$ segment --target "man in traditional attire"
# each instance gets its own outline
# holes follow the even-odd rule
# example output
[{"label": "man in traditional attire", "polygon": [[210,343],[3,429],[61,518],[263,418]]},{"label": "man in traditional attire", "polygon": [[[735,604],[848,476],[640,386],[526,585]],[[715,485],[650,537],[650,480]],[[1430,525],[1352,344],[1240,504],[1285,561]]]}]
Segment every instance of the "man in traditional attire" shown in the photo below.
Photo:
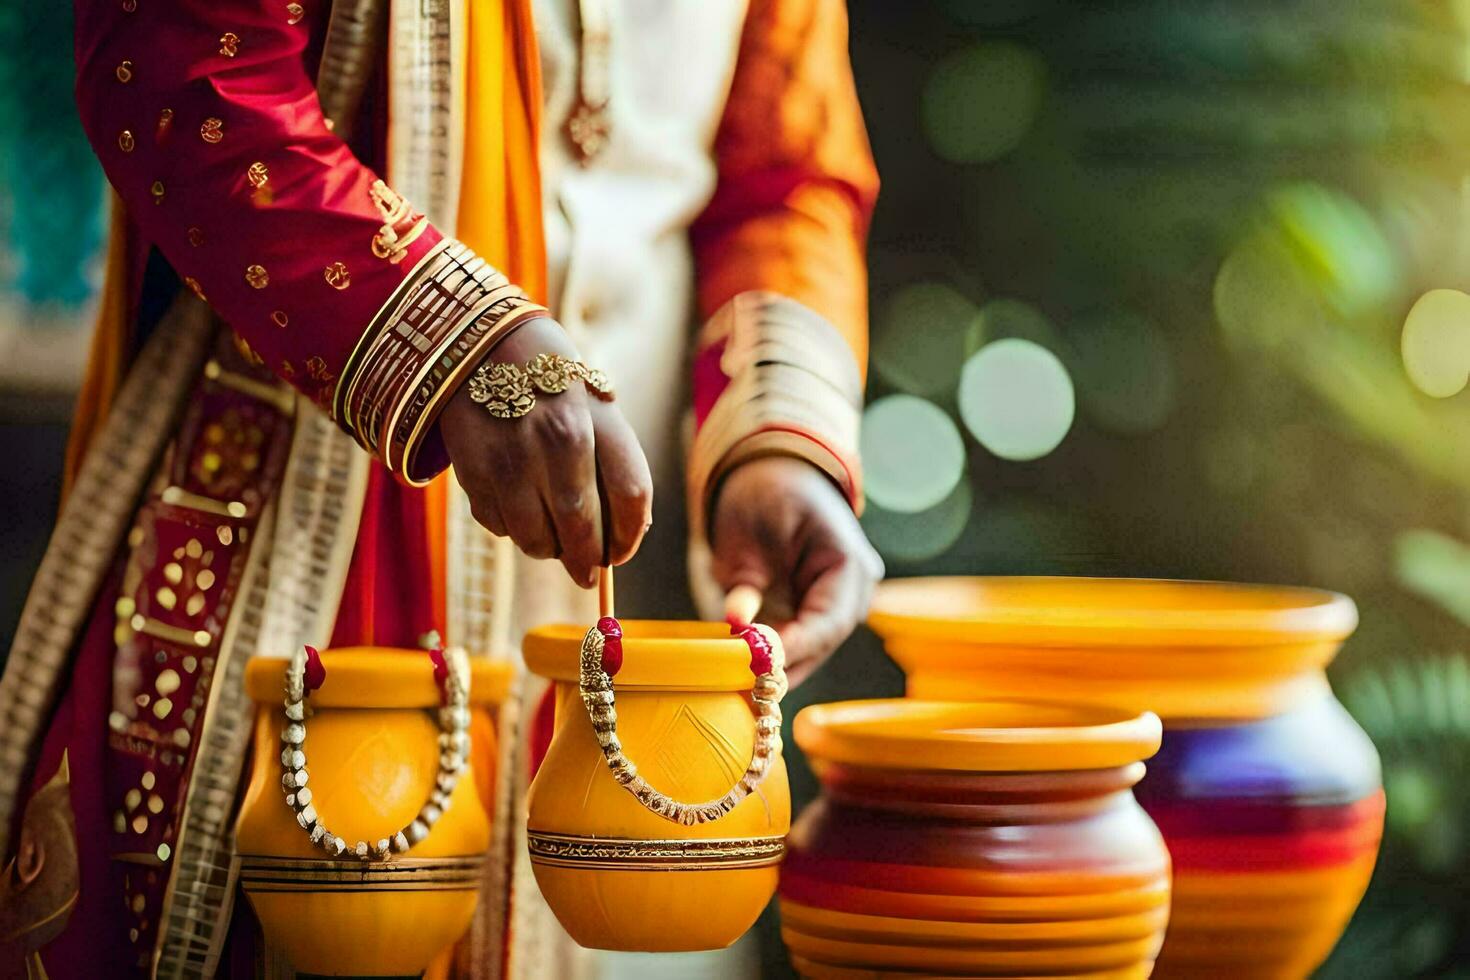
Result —
[{"label": "man in traditional attire", "polygon": [[[715,595],[740,583],[763,590],[799,679],[852,630],[880,569],[853,516],[861,497],[855,441],[867,342],[863,237],[877,186],[847,61],[845,9],[831,0],[74,0],[81,120],[118,196],[101,315],[75,426],[61,518],[23,614],[0,689],[0,850],[15,857],[0,890],[2,921],[21,923],[0,952],[54,978],[278,971],[235,899],[230,832],[246,749],[249,709],[240,681],[250,656],[286,656],[304,644],[412,647],[431,628],[475,655],[512,659],[525,628],[554,620],[591,623],[595,567],[634,553],[648,525],[650,472],[664,516],[687,500],[691,548]],[[456,960],[465,974],[564,975],[578,960],[536,896],[521,847],[502,841],[479,915]],[[619,589],[622,609],[668,616],[680,536],[664,520]],[[528,771],[517,726],[539,691],[528,678],[504,713],[497,832],[512,841]],[[692,413],[694,437],[680,454],[681,422]],[[54,841],[74,818],[75,849]]]}]

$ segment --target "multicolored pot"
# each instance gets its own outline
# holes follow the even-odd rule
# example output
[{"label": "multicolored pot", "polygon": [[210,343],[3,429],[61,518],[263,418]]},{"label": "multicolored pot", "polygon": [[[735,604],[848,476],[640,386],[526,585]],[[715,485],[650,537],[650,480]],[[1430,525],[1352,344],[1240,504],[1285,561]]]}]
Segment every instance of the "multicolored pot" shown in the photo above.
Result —
[{"label": "multicolored pot", "polygon": [[909,695],[919,698],[1057,697],[1127,710],[1154,710],[1166,724],[1163,745],[1136,794],[1168,840],[1175,867],[1173,916],[1157,974],[1170,977],[1306,977],[1331,951],[1366,888],[1381,839],[1384,804],[1377,754],[1368,739],[1332,696],[1324,670],[1356,623],[1356,609],[1347,597],[1315,590],[1211,583],[1092,579],[957,578],[901,580],[883,585],[869,621],[907,674]]},{"label": "multicolored pot", "polygon": [[[281,753],[285,660],[260,658],[247,665],[246,688],[259,707],[254,732],[252,773],[236,829],[242,885],[270,943],[280,948],[298,973],[325,975],[416,976],[466,932],[474,910],[490,835],[489,811],[493,798],[495,735],[489,709],[504,699],[510,679],[507,665],[475,659],[470,663],[470,769],[455,785],[443,814],[420,844],[384,862],[329,857],[309,840],[283,796]],[[323,821],[348,840],[377,840],[411,823],[433,790],[440,757],[440,729],[434,718],[441,700],[432,665],[425,651],[349,648],[321,653],[327,680],[310,695],[306,722],[312,801]]]},{"label": "multicolored pot", "polygon": [[812,706],[796,717],[795,736],[822,782],[824,796],[802,813],[791,834],[781,881],[782,932],[796,967],[806,977],[943,976],[986,977],[1147,977],[1161,943],[1169,913],[1169,857],[1159,833],[1130,792],[1160,742],[1161,722],[1152,714],[1026,701],[953,703],[895,699]]},{"label": "multicolored pot", "polygon": [[[748,930],[774,893],[790,815],[786,770],[778,753],[755,790],[718,819],[686,826],[652,812],[612,775],[579,690],[583,627],[561,626],[534,630],[522,646],[529,670],[555,681],[555,732],[528,794],[528,840],[533,868],[543,896],[571,937],[584,947],[615,950],[669,952],[724,948]],[[676,800],[693,803],[719,798],[743,777],[756,745],[756,720],[747,699],[753,687],[752,650],[718,623],[622,622],[622,664],[615,674],[616,730],[625,755],[652,786]]]}]

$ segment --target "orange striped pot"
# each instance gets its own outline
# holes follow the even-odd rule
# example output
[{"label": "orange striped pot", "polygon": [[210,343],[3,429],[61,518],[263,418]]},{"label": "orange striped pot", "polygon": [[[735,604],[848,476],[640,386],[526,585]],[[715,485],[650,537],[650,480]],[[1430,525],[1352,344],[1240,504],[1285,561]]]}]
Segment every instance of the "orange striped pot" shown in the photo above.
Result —
[{"label": "orange striped pot", "polygon": [[1125,710],[1154,710],[1164,719],[1164,740],[1136,794],[1168,841],[1175,868],[1173,914],[1156,975],[1165,977],[1298,978],[1307,976],[1330,953],[1367,886],[1381,838],[1384,806],[1377,755],[1368,739],[1333,697],[1323,671],[1356,623],[1356,609],[1347,597],[1316,590],[1190,582],[1090,579],[961,578],[894,581],[883,586],[869,620],[907,676],[912,697],[991,698],[1039,693]]},{"label": "orange striped pot", "polygon": [[807,977],[946,976],[985,977],[1148,977],[1169,915],[1169,859],[1158,831],[1130,792],[1160,741],[1160,723],[1154,715],[1027,701],[960,703],[883,700],[813,706],[796,717],[795,736],[822,782],[823,795],[801,815],[789,838],[780,891],[782,933],[797,970]]},{"label": "orange striped pot", "polygon": [[[541,893],[569,935],[583,947],[627,951],[671,952],[717,949],[730,945],[751,927],[772,896],[791,818],[785,763],[778,757],[755,790],[719,819],[686,827],[647,810],[610,772],[579,691],[580,653],[585,627],[551,626],[531,631],[522,645],[528,669],[555,682],[555,719],[550,745],[529,789],[528,838],[532,867]],[[622,621],[622,665],[615,677],[617,732],[625,754],[656,789],[682,802],[702,802],[720,798],[747,768],[755,741],[755,719],[747,700],[753,684],[750,648],[723,625],[713,623]]]},{"label": "orange striped pot", "polygon": [[[496,734],[489,711],[505,697],[509,683],[509,665],[472,658],[470,684],[472,744],[469,767],[452,792],[449,806],[421,843],[385,862],[329,858],[309,841],[283,797],[280,762],[285,659],[259,658],[247,665],[246,688],[258,707],[254,731],[252,772],[236,828],[241,883],[270,944],[282,950],[296,972],[313,975],[417,976],[466,932],[475,908],[489,844]],[[413,820],[434,786],[439,761],[438,691],[429,657],[423,650],[354,648],[322,651],[327,681],[310,696],[307,745],[313,804],[333,831],[350,841],[389,836]]]}]

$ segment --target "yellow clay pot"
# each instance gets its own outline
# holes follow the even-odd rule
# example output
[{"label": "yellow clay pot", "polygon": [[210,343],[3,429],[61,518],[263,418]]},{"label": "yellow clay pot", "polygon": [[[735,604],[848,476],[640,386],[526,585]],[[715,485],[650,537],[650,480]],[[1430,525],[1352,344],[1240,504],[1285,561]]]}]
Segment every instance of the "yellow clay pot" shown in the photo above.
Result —
[{"label": "yellow clay pot", "polygon": [[[572,938],[586,948],[667,952],[727,947],[750,928],[774,892],[791,814],[785,765],[778,756],[758,788],[717,821],[681,826],[647,809],[611,775],[579,693],[579,656],[585,628],[557,625],[531,632],[523,646],[528,669],[555,682],[555,724],[551,744],[530,788],[528,826],[533,869],[544,897]],[[752,687],[749,647],[718,623],[622,622],[624,662],[615,679],[617,730],[625,754],[655,788],[682,802],[702,802],[722,796],[744,773],[755,742],[755,721],[746,698]]]},{"label": "yellow clay pot", "polygon": [[[490,836],[489,809],[493,791],[495,737],[489,709],[505,697],[509,682],[508,666],[479,659],[471,660],[472,747],[469,767],[453,790],[449,807],[420,844],[386,862],[331,859],[309,841],[282,795],[280,757],[286,660],[261,658],[247,666],[246,689],[257,705],[252,773],[237,826],[242,885],[270,943],[281,948],[297,972],[322,975],[417,975],[466,931],[473,913]],[[308,699],[307,742],[309,785],[323,822],[349,842],[387,837],[411,822],[430,794],[438,767],[438,693],[428,655],[422,651],[351,647],[321,653],[327,681]]]}]

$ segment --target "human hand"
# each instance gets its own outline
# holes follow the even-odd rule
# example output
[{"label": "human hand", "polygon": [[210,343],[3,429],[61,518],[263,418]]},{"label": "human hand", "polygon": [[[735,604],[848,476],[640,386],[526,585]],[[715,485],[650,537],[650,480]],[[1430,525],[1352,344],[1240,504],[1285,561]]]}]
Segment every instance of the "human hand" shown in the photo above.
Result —
[{"label": "human hand", "polygon": [[794,457],[770,456],[744,462],[727,475],[717,491],[710,526],[714,577],[727,592],[740,586],[753,587],[765,597],[764,618],[780,633],[786,653],[788,679],[793,686],[805,679],[846,639],[866,612],[874,587],[883,575],[883,563],[866,538],[850,506],[830,479],[814,465]]},{"label": "human hand", "polygon": [[[467,384],[452,396],[439,420],[440,430],[456,476],[469,498],[474,518],[494,534],[510,537],[521,550],[533,558],[559,558],[575,582],[587,589],[596,584],[598,566],[626,562],[636,551],[651,521],[652,482],[648,465],[637,438],[615,404],[593,397],[583,384],[572,384],[566,391],[551,396],[537,391],[535,405],[527,415],[512,419],[495,418],[470,397]],[[486,361],[524,364],[540,353],[557,353],[575,360],[580,356],[562,328],[550,317],[539,317],[524,324],[494,348]]]}]

